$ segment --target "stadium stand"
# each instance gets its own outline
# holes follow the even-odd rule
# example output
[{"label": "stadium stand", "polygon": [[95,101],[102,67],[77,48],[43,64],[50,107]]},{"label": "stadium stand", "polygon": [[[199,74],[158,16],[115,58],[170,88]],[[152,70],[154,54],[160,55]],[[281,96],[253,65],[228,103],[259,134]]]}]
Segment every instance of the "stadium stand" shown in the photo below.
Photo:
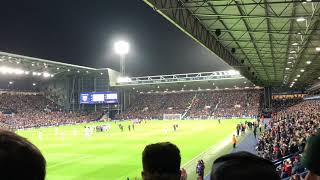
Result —
[{"label": "stadium stand", "polygon": [[101,112],[66,112],[58,105],[44,96],[38,93],[7,92],[0,94],[0,126],[7,129],[16,129],[36,127],[45,126],[55,126],[65,124],[72,124],[91,121],[96,120],[101,116]]},{"label": "stadium stand", "polygon": [[224,91],[215,91],[193,92],[160,93],[137,94],[135,99],[125,112],[117,116],[118,119],[132,119],[136,118],[145,119],[162,119],[164,114],[181,114],[183,118],[192,119],[197,118],[202,119],[206,119],[210,117],[252,117],[257,116],[260,109],[262,94],[262,92],[258,90],[226,90]]},{"label": "stadium stand", "polygon": [[280,173],[282,178],[288,178],[292,175],[296,176],[300,176],[304,177],[305,173],[305,168],[301,165],[300,160],[300,154],[304,149],[306,145],[308,137],[315,135],[320,125],[320,101],[318,100],[303,101],[299,100],[290,100],[285,103],[281,102],[281,104],[289,108],[286,109],[280,108],[281,110],[277,112],[277,113],[270,122],[270,129],[266,130],[260,137],[258,143],[258,149],[260,156],[270,160],[273,160],[278,167]]}]

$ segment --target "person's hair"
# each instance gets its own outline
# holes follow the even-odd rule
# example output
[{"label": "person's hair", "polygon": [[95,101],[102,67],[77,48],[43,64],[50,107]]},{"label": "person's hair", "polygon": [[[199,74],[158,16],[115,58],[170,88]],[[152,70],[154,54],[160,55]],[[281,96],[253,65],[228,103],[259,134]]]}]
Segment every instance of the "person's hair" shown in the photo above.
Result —
[{"label": "person's hair", "polygon": [[222,156],[215,160],[212,167],[212,170],[210,180],[232,180],[236,179],[255,180],[257,179],[262,180],[280,180],[280,177],[276,170],[276,167],[269,161],[247,152],[236,152],[238,153],[233,153]]},{"label": "person's hair", "polygon": [[143,169],[142,176],[144,180],[180,180],[181,173],[180,170],[181,159],[180,152],[177,146],[169,142],[160,142],[162,143],[151,144],[147,145],[144,150],[142,154],[142,159]]},{"label": "person's hair", "polygon": [[26,139],[12,132],[0,129],[0,175],[1,179],[12,180],[22,180],[20,179],[29,180],[44,180],[46,173],[46,163],[45,159],[39,150],[39,149]]}]

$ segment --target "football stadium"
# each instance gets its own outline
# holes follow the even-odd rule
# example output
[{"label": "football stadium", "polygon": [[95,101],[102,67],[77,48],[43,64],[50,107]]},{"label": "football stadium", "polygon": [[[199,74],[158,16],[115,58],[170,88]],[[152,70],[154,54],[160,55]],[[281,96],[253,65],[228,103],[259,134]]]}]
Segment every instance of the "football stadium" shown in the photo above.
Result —
[{"label": "football stadium", "polygon": [[[157,17],[212,54],[214,60],[225,64],[226,68],[210,71],[177,73],[154,75],[132,76],[126,71],[131,67],[126,63],[134,46],[124,39],[114,42],[113,50],[120,68],[113,68],[108,66],[99,68],[58,60],[35,57],[23,54],[0,51],[0,171],[4,179],[51,180],[170,180],[271,179],[297,179],[316,180],[320,178],[320,2],[315,0],[244,0],[240,1],[174,0],[144,0],[136,2],[138,6],[147,6]],[[141,71],[151,66],[139,64]],[[157,70],[157,64],[149,70]]]}]

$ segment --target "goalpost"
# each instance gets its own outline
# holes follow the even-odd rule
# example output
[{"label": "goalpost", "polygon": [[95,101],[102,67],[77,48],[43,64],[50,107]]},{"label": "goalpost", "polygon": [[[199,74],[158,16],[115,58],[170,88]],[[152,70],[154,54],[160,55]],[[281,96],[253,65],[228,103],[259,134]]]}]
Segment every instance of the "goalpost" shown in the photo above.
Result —
[{"label": "goalpost", "polygon": [[163,120],[181,120],[182,115],[180,114],[163,114]]}]

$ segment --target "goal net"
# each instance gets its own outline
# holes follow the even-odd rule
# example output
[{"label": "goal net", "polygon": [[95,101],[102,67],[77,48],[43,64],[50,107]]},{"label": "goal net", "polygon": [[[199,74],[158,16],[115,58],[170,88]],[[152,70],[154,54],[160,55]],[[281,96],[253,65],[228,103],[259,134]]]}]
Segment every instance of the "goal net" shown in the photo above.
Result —
[{"label": "goal net", "polygon": [[163,114],[163,120],[180,120],[182,116],[181,114]]}]

